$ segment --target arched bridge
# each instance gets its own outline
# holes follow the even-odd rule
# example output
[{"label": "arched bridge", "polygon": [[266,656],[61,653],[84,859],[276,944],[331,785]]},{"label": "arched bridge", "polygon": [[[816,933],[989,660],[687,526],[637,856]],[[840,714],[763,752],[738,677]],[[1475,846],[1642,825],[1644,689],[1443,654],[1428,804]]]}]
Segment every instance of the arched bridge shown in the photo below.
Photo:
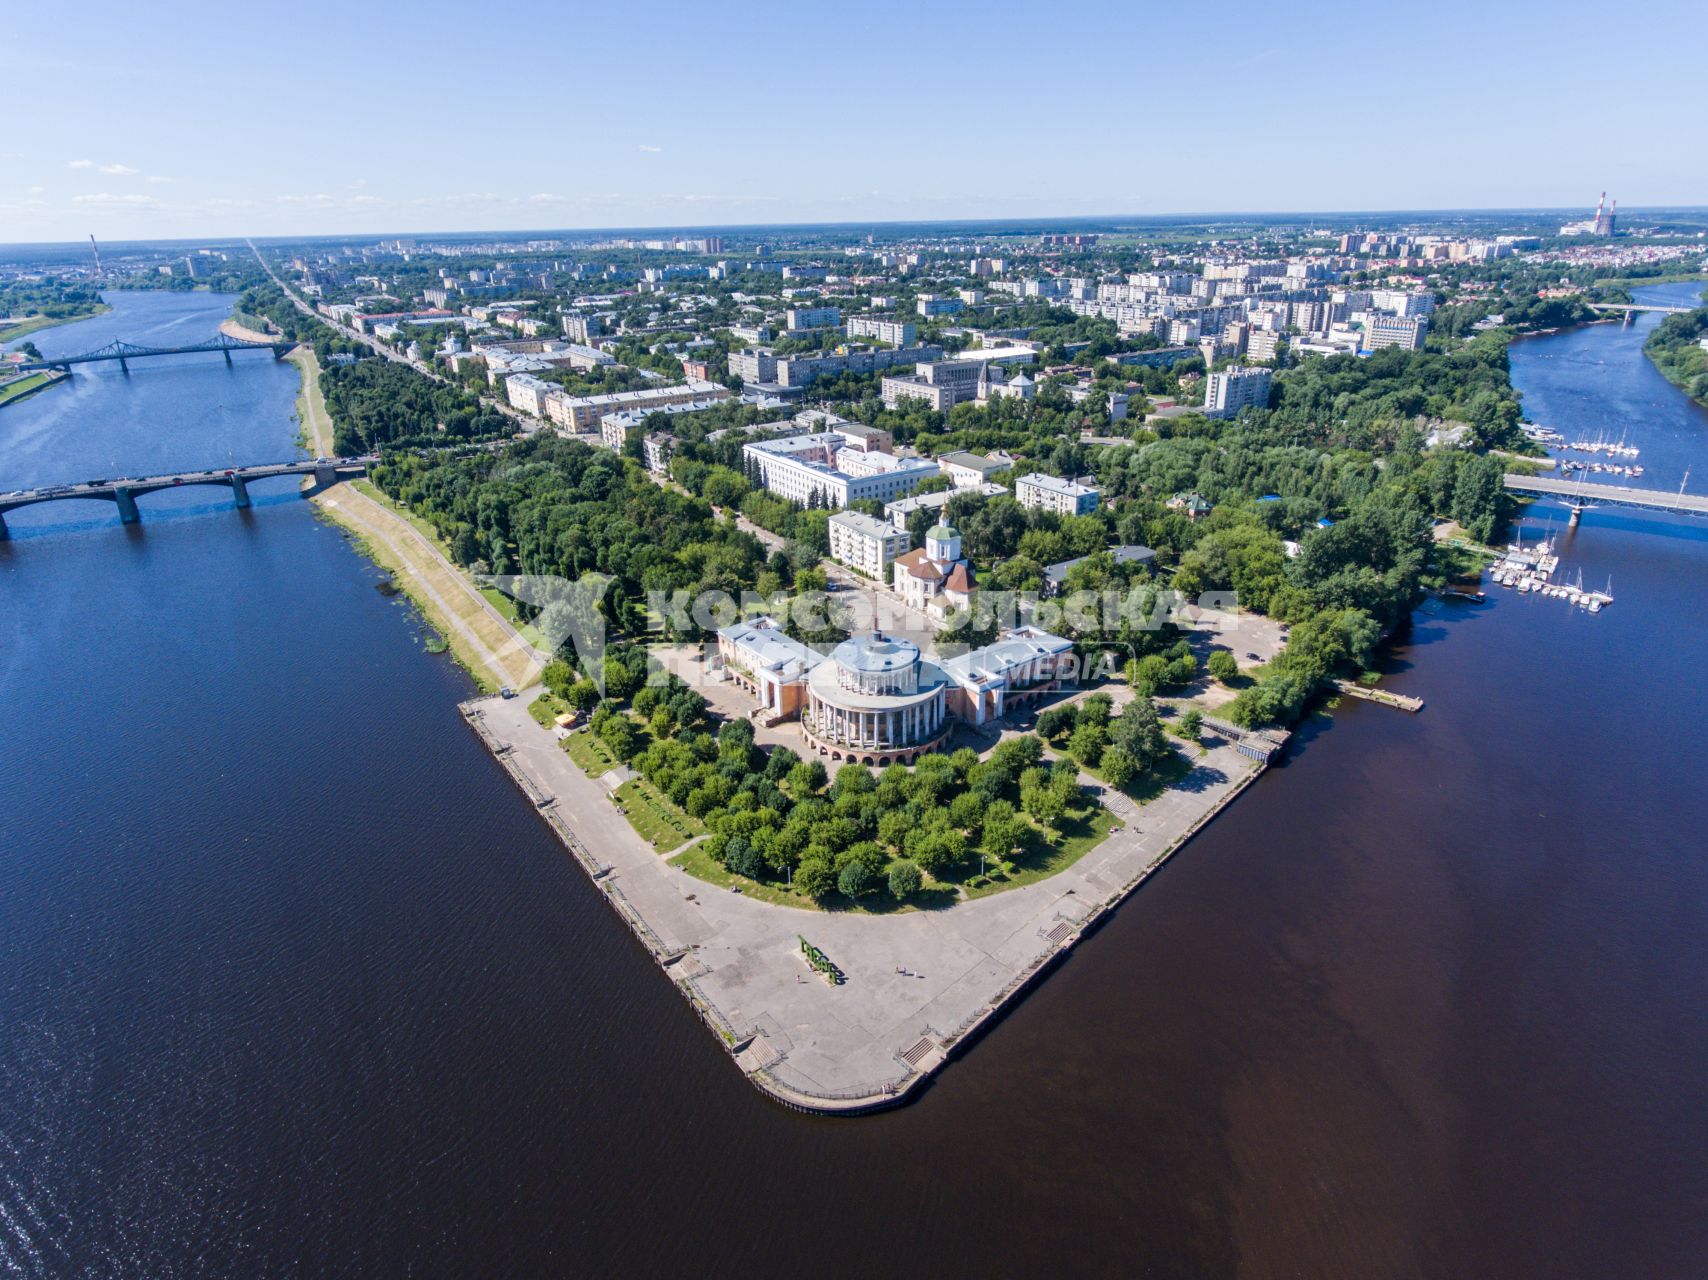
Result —
[{"label": "arched bridge", "polygon": [[208,484],[232,489],[237,509],[250,507],[247,482],[287,475],[313,476],[317,487],[324,488],[348,477],[364,474],[377,455],[367,455],[349,458],[306,460],[149,477],[94,480],[74,485],[58,485],[0,494],[0,538],[6,537],[5,512],[44,502],[90,498],[111,501],[117,506],[122,524],[138,523],[141,518],[136,498],[163,489]]},{"label": "arched bridge", "polygon": [[59,369],[70,372],[73,365],[117,360],[127,373],[129,360],[160,356],[193,353],[223,353],[229,365],[233,351],[269,350],[277,360],[297,345],[292,341],[285,340],[275,343],[250,341],[221,334],[214,339],[201,343],[165,348],[146,347],[118,340],[96,350],[73,356],[47,358],[15,366],[21,371]]}]

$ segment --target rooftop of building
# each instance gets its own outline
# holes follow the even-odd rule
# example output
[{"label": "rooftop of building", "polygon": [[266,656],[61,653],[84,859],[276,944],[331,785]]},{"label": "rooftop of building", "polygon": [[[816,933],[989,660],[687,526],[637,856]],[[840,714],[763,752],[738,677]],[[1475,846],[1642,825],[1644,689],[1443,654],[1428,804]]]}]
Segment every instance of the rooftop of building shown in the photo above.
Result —
[{"label": "rooftop of building", "polygon": [[942,661],[941,665],[946,674],[961,685],[987,687],[1004,683],[1012,671],[1039,657],[1063,653],[1072,650],[1072,642],[1031,626],[1022,626],[992,644]]},{"label": "rooftop of building", "polygon": [[830,516],[830,523],[850,528],[866,536],[881,537],[895,536],[898,531],[888,521],[856,511],[844,510]]},{"label": "rooftop of building", "polygon": [[767,615],[718,629],[718,635],[747,652],[758,667],[787,678],[801,678],[824,661],[824,655],[786,634],[779,620]]},{"label": "rooftop of building", "polygon": [[1021,485],[1029,485],[1052,492],[1074,497],[1099,493],[1098,489],[1092,486],[1050,475],[1034,472],[1021,477],[1016,481],[1017,487]]},{"label": "rooftop of building", "polygon": [[[1156,554],[1153,549],[1140,545],[1118,545],[1108,548],[1117,565],[1150,563],[1155,560]],[[1087,561],[1090,556],[1083,556],[1046,566],[1043,573],[1046,580],[1058,584],[1064,581],[1069,571],[1074,567]]]},{"label": "rooftop of building", "polygon": [[832,660],[845,669],[867,673],[877,673],[902,670],[920,663],[921,653],[918,645],[904,637],[873,631],[854,635],[837,646],[832,653]]}]

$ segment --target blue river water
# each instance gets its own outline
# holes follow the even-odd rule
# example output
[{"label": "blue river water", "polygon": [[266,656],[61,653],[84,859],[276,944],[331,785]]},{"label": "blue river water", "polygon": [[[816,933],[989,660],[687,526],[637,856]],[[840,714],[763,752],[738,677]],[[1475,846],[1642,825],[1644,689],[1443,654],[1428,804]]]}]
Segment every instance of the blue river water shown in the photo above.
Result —
[{"label": "blue river water", "polygon": [[[1395,686],[1429,700],[1421,716],[1355,703],[1305,728],[1294,751],[909,1108],[853,1122],[807,1119],[771,1106],[746,1085],[455,714],[469,687],[346,540],[281,481],[243,513],[213,488],[145,496],[141,526],[120,527],[109,505],[56,504],[14,513],[0,573],[0,1274],[105,1276],[682,1274],[1065,1273],[1162,1276],[1699,1276],[1708,1253],[1708,876],[1703,752],[1708,693],[1693,671],[1708,617],[1708,526],[1600,508],[1560,543],[1568,569],[1618,595],[1599,617],[1494,590],[1488,605],[1425,609],[1391,655]],[[296,373],[265,357],[190,356],[98,369],[0,412],[0,488],[291,457]],[[1512,364],[1530,416],[1569,433],[1629,433],[1656,488],[1708,470],[1708,416],[1661,381],[1639,352],[1653,318],[1517,343]],[[35,335],[45,353],[210,336],[232,300],[201,294],[115,294],[112,314]],[[1525,528],[1563,530],[1564,511],[1538,505]],[[1688,301],[1688,285],[1644,292]]]}]

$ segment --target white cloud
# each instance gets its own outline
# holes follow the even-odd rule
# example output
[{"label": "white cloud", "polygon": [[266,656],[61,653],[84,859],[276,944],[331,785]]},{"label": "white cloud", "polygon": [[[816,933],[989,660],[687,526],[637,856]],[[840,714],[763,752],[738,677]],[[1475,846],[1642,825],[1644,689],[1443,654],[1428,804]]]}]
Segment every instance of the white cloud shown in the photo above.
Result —
[{"label": "white cloud", "polygon": [[129,176],[137,174],[139,170],[118,162],[104,163],[100,164],[88,159],[76,159],[68,162],[68,167],[75,170],[92,170],[108,176]]},{"label": "white cloud", "polygon": [[160,175],[149,175],[145,180],[151,184],[168,184],[176,181],[172,177]]},{"label": "white cloud", "polygon": [[334,203],[334,197],[325,193],[317,193],[309,195],[280,195],[275,198],[279,203],[294,204],[309,204],[322,205]]},{"label": "white cloud", "polygon": [[661,153],[665,149],[661,146],[644,144],[640,144],[638,149],[642,152],[647,153]]},{"label": "white cloud", "polygon": [[92,205],[112,205],[149,206],[157,203],[154,197],[138,193],[118,194],[102,192],[89,194],[80,194],[73,197],[73,203]]},{"label": "white cloud", "polygon": [[418,197],[410,203],[419,206],[431,206],[446,205],[459,206],[500,203],[504,198],[492,192],[466,192],[438,197]]},{"label": "white cloud", "polygon": [[534,204],[541,204],[560,203],[564,200],[562,196],[550,193],[536,193],[528,197],[528,202]]},{"label": "white cloud", "polygon": [[386,202],[381,198],[376,196],[363,194],[353,197],[351,203],[357,205],[367,205],[382,204]]}]

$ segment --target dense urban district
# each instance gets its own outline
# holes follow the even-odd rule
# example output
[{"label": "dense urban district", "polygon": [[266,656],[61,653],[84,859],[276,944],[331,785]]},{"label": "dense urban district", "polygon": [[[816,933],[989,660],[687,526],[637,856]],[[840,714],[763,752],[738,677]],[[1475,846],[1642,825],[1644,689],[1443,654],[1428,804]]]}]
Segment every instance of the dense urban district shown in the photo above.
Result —
[{"label": "dense urban district", "polygon": [[[1627,230],[1605,203],[1584,223],[1491,215],[1325,227],[1277,223],[1040,231],[987,228],[811,228],[646,237],[463,238],[200,248],[168,263],[109,252],[109,264],[11,269],[0,286],[8,338],[96,311],[111,288],[218,288],[242,295],[228,333],[299,341],[338,455],[377,455],[368,492],[423,529],[539,658],[541,685],[519,694],[648,842],[700,877],[790,905],[880,910],[951,903],[1058,873],[1123,823],[1122,816],[1178,787],[1217,744],[1262,764],[1324,694],[1371,693],[1376,655],[1422,597],[1474,572],[1515,509],[1502,476],[1540,454],[1507,376],[1507,344],[1520,334],[1610,319],[1636,283],[1701,275],[1704,229],[1687,222]],[[1656,365],[1700,399],[1708,395],[1708,310],[1668,318],[1649,346]],[[446,639],[489,690],[501,681],[448,625]],[[503,590],[518,575],[555,582],[543,596]]]},{"label": "dense urban district", "polygon": [[[1511,480],[1553,465],[1509,380],[1508,345],[1520,335],[1628,319],[1635,284],[1703,279],[1705,224],[1688,212],[1630,228],[1604,203],[1584,222],[1542,214],[1477,214],[1340,221],[766,228],[705,232],[119,246],[0,267],[0,326],[18,342],[0,367],[0,399],[51,391],[69,368],[40,359],[30,333],[101,310],[119,289],[214,289],[238,298],[221,340],[295,349],[303,446],[317,455],[315,501],[393,575],[484,692],[462,714],[753,1081],[789,1105],[834,1112],[893,1105],[1263,772],[1299,721],[1349,696],[1419,710],[1378,676],[1382,649],[1430,592],[1476,598],[1479,575],[1517,509]],[[1708,392],[1708,309],[1669,317],[1647,348],[1657,367],[1699,398]]]}]

